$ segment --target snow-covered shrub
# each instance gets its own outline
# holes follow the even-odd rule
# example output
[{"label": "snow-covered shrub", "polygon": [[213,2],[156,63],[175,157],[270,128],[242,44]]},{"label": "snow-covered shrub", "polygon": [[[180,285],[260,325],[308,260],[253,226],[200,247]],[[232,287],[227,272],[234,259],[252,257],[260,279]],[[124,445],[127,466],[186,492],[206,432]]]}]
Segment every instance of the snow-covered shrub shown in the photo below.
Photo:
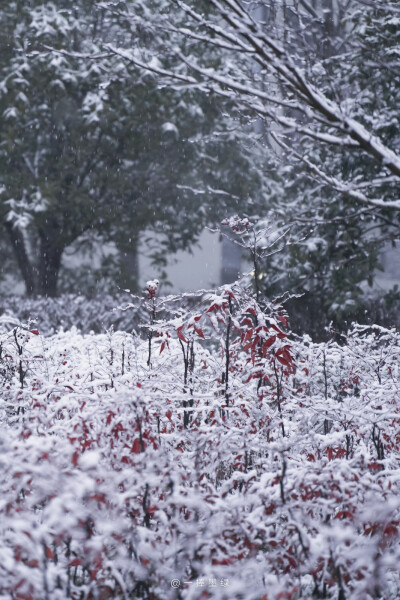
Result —
[{"label": "snow-covered shrub", "polygon": [[4,321],[5,317],[17,319],[24,322],[30,319],[35,319],[37,326],[43,334],[50,334],[60,329],[68,330],[74,327],[85,333],[92,331],[99,333],[109,329],[112,327],[116,330],[126,331],[130,332],[136,328],[144,317],[139,304],[134,307],[128,313],[116,309],[120,305],[126,305],[128,296],[122,293],[114,296],[108,295],[95,296],[89,300],[83,296],[77,296],[70,294],[65,294],[55,298],[50,297],[22,298],[18,296],[0,297],[0,313]]},{"label": "snow-covered shrub", "polygon": [[398,473],[400,435],[399,368],[399,334],[394,330],[355,327],[341,343],[314,344],[309,338],[293,338],[287,331],[286,315],[280,307],[268,304],[263,308],[238,284],[193,299],[190,312],[180,307],[175,296],[158,300],[154,294],[144,301],[147,337],[120,331],[86,335],[74,329],[45,336],[29,325],[3,322],[0,338],[0,425],[0,587],[2,600],[141,598],[152,599],[233,599],[324,598],[338,599],[397,598],[400,592],[399,543],[400,499]]}]

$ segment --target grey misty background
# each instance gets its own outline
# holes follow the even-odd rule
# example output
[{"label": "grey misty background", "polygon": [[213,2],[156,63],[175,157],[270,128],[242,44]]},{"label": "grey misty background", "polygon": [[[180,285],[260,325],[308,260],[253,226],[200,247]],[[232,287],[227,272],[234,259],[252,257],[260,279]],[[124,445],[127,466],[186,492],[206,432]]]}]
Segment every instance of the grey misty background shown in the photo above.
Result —
[{"label": "grey misty background", "polygon": [[[226,97],[191,86],[176,86],[133,64],[123,53],[110,52],[111,45],[147,60],[149,65],[181,69],[171,49],[180,43],[189,57],[222,75],[243,58],[225,50],[170,34],[158,27],[168,19],[177,26],[196,28],[173,2],[156,1],[98,3],[86,1],[49,3],[30,0],[4,3],[0,10],[0,200],[1,246],[0,287],[3,311],[15,293],[41,299],[69,294],[100,298],[105,294],[118,295],[120,288],[139,292],[148,278],[159,277],[164,293],[205,288],[234,281],[241,270],[250,270],[249,258],[226,237],[206,230],[218,228],[222,219],[239,213],[257,224],[267,222],[290,229],[290,244],[261,265],[260,284],[266,297],[283,296],[287,291],[297,296],[286,302],[294,329],[322,337],[329,323],[342,330],[353,320],[399,325],[400,296],[396,287],[400,271],[400,261],[396,245],[400,212],[372,208],[359,218],[360,204],[315,181],[306,166],[292,157],[274,141],[273,134],[281,133],[278,125]],[[398,70],[378,70],[370,57],[397,56],[399,27],[378,10],[365,11],[365,1],[313,0],[304,3],[278,2],[245,3],[258,23],[288,48],[295,61],[309,69],[317,87],[338,98],[350,113],[358,116],[395,149],[398,142]],[[372,167],[361,157],[334,151],[318,142],[303,149],[329,172],[351,173],[358,182]],[[279,98],[285,93],[257,62],[248,68],[245,56],[238,65],[252,82]],[[200,2],[194,6],[213,19],[212,3]],[[278,115],[298,118],[295,110],[281,107]],[[382,198],[394,198],[390,187],[377,189]],[[302,135],[293,130],[291,140],[296,143]],[[350,105],[353,97],[359,97],[359,105]]]}]

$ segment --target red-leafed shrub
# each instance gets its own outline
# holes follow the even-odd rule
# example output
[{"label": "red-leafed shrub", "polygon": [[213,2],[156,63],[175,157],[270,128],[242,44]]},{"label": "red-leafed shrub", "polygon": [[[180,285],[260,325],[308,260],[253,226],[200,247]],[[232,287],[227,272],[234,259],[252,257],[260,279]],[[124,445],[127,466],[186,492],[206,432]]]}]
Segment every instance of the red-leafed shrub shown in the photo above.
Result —
[{"label": "red-leafed shrub", "polygon": [[395,330],[354,327],[340,346],[335,342],[321,344],[291,336],[283,309],[270,303],[259,304],[240,284],[193,297],[193,311],[180,308],[177,297],[157,298],[156,291],[143,300],[149,315],[143,337],[122,332],[84,335],[74,330],[47,336],[15,322],[12,327],[3,326],[0,335],[1,430],[0,479],[0,579],[1,599],[115,598],[184,599],[369,598],[396,599],[400,594],[399,549],[400,493],[397,473],[400,456],[399,335]]}]

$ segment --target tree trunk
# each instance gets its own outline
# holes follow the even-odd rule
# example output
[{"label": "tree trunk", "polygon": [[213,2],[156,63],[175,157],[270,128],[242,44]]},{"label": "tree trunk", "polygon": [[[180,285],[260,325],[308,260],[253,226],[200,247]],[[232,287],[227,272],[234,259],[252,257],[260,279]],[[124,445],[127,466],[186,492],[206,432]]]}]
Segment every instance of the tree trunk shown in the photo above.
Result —
[{"label": "tree trunk", "polygon": [[128,288],[132,291],[137,291],[139,282],[139,271],[138,248],[138,237],[132,237],[129,242],[129,245],[124,245],[119,247],[121,268],[118,283],[123,288]]},{"label": "tree trunk", "polygon": [[24,236],[19,228],[15,226],[10,222],[6,222],[4,225],[11,243],[11,244],[18,266],[26,287],[26,293],[29,297],[35,295],[36,291],[35,270],[27,254]]},{"label": "tree trunk", "polygon": [[39,270],[38,294],[48,297],[55,297],[57,294],[57,289],[58,279],[62,256],[63,248],[59,246],[50,238],[41,232],[40,237]]},{"label": "tree trunk", "polygon": [[44,231],[40,232],[39,263],[37,268],[28,254],[24,237],[20,229],[10,222],[6,222],[4,226],[7,232],[19,270],[25,284],[27,296],[34,296],[38,294],[49,297],[53,297],[57,295],[57,285],[62,256],[64,247],[56,243],[53,237],[49,237]]}]

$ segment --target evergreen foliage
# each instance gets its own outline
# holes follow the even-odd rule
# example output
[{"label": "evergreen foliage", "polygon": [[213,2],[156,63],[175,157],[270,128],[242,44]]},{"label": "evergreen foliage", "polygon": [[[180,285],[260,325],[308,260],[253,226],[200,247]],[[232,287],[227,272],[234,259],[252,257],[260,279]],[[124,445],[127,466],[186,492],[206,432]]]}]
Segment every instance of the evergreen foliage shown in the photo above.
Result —
[{"label": "evergreen foliage", "polygon": [[[237,126],[227,114],[227,105],[217,97],[200,95],[197,91],[160,89],[152,76],[139,71],[136,67],[107,50],[106,43],[119,43],[145,49],[156,42],[147,30],[134,27],[127,15],[128,9],[140,10],[138,3],[129,2],[124,10],[105,11],[97,2],[59,2],[11,2],[0,9],[2,46],[5,50],[1,58],[0,112],[1,116],[0,179],[2,186],[0,218],[29,294],[55,295],[64,251],[111,241],[122,254],[136,254],[140,233],[152,231],[154,260],[165,261],[165,252],[186,248],[194,241],[204,226],[225,215],[226,204],[247,206],[247,200],[259,183],[247,149],[238,140]],[[156,11],[160,5],[144,3],[145,11]],[[135,280],[124,280],[121,275],[118,283],[135,285]],[[120,260],[113,274],[124,267]],[[210,60],[218,60],[218,53],[213,52]]]}]

